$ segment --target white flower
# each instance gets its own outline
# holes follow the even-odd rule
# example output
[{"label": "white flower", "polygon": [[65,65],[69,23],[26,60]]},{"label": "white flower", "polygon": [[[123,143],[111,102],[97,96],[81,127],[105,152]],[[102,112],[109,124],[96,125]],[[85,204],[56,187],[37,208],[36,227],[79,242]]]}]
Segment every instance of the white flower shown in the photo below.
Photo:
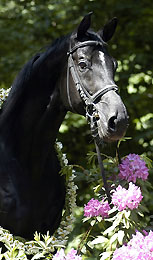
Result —
[{"label": "white flower", "polygon": [[[75,172],[72,168],[72,174],[69,178],[66,184],[66,200],[65,198],[66,203],[65,205],[66,209],[61,222],[60,226],[57,230],[54,235],[56,240],[55,244],[62,245],[60,246],[66,245],[68,238],[69,233],[73,230],[73,223],[75,219],[74,214],[74,210],[76,207],[76,191],[78,188],[76,184],[75,186],[74,179],[76,176],[75,177]],[[66,157],[66,154],[62,154],[61,148],[62,150],[62,144],[58,142],[56,144],[58,155],[58,157],[61,163],[61,168],[64,164],[64,168],[66,166],[68,166],[68,161]],[[70,215],[66,215],[66,212],[70,213],[68,214]]]}]

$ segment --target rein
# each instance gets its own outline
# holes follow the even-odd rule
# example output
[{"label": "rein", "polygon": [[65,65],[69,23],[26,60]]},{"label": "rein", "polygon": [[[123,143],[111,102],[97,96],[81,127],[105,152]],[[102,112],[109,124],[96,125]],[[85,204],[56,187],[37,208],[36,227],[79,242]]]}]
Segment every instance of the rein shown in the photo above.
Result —
[{"label": "rein", "polygon": [[84,41],[86,42],[79,43],[75,46],[72,49],[70,45],[68,53],[67,52],[68,57],[67,78],[67,91],[68,101],[72,111],[75,111],[72,104],[70,95],[69,78],[70,73],[75,84],[76,88],[79,93],[81,98],[84,102],[86,106],[86,117],[89,123],[90,123],[91,131],[92,136],[94,137],[96,150],[100,169],[104,185],[105,190],[108,200],[109,204],[111,202],[109,190],[105,174],[102,160],[98,143],[96,141],[96,137],[98,136],[98,132],[99,131],[95,130],[97,126],[97,121],[99,118],[98,112],[96,107],[95,104],[96,103],[98,98],[101,97],[109,91],[114,90],[114,91],[118,91],[118,87],[114,84],[108,85],[103,89],[98,90],[97,92],[92,95],[90,94],[84,86],[81,81],[75,64],[72,55],[77,49],[88,46],[103,46],[104,43],[100,41]]}]

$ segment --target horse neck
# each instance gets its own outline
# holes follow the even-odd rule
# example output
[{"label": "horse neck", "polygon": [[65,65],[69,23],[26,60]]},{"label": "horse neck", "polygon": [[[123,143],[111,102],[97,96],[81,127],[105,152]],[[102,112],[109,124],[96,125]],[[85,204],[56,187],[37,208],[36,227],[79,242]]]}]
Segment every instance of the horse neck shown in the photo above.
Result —
[{"label": "horse neck", "polygon": [[[60,126],[64,118],[66,111],[61,101],[59,90],[59,80],[62,69],[62,64],[66,56],[66,52],[60,52],[60,55],[54,55],[48,58],[42,65],[38,66],[39,59],[36,61],[33,74],[24,87],[23,93],[19,87],[20,86],[15,86],[19,93],[19,97],[17,97],[16,91],[13,89],[4,107],[0,121],[0,138],[6,147],[9,146],[11,153],[15,153],[21,160],[25,162],[33,160],[39,162],[40,157],[42,162],[43,152],[45,155],[45,159],[49,150],[54,143]],[[17,85],[18,80],[16,82]]]}]

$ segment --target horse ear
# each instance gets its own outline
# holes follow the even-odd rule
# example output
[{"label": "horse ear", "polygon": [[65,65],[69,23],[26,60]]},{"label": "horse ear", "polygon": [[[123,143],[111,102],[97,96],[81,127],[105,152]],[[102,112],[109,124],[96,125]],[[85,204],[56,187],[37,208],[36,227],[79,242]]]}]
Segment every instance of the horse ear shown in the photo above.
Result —
[{"label": "horse ear", "polygon": [[112,37],[116,29],[118,20],[117,19],[115,16],[112,20],[111,20],[106,24],[105,25],[103,29],[98,32],[98,33],[105,42],[109,41]]},{"label": "horse ear", "polygon": [[78,27],[77,32],[77,38],[80,39],[83,37],[89,28],[91,24],[91,16],[93,12],[88,13],[87,15],[85,15],[80,24]]}]

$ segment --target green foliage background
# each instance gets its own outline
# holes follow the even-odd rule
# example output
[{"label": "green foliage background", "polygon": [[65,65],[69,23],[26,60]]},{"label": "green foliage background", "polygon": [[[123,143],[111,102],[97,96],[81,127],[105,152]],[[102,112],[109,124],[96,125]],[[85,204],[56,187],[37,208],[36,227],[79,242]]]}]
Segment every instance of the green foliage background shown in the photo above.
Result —
[{"label": "green foliage background", "polygon": [[[75,29],[84,15],[90,11],[94,12],[92,18],[92,25],[93,29],[98,30],[110,19],[115,16],[118,17],[119,23],[115,34],[109,45],[109,52],[118,60],[119,66],[116,75],[116,81],[120,89],[121,96],[127,108],[129,116],[129,127],[126,135],[133,138],[127,142],[122,143],[120,150],[122,156],[132,153],[144,154],[153,160],[153,53],[153,2],[149,0],[127,0],[129,1],[121,0],[116,1],[114,0],[50,0],[0,0],[0,87],[6,88],[10,87],[14,78],[25,62],[29,60],[31,56],[38,52],[45,46],[49,44],[56,38],[70,32]],[[69,163],[79,164],[86,168],[87,162],[85,158],[88,151],[94,150],[94,146],[90,134],[90,130],[84,118],[74,114],[68,113],[58,135],[59,140],[63,143],[65,152],[68,154]],[[78,202],[81,206],[82,197],[90,198],[86,181],[79,180],[79,193]],[[105,147],[104,151],[111,155],[115,155],[115,143]]]}]

